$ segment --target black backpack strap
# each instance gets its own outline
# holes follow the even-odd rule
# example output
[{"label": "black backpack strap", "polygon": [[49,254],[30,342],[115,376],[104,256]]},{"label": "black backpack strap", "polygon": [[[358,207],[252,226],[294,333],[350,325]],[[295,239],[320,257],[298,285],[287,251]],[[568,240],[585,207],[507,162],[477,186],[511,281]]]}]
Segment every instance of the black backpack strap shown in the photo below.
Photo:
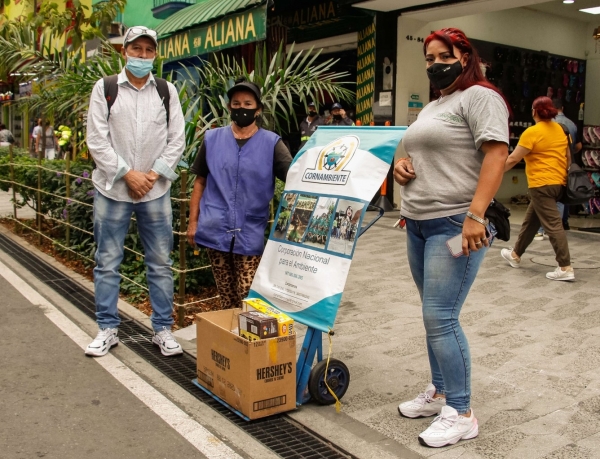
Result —
[{"label": "black backpack strap", "polygon": [[[104,93],[108,109],[108,115],[107,120],[110,116],[111,108],[117,98],[118,92],[118,75],[112,75],[103,78],[104,84]],[[155,78],[157,91],[165,108],[166,112],[167,126],[170,118],[170,94],[166,79]]]},{"label": "black backpack strap", "polygon": [[161,99],[166,112],[167,126],[168,126],[170,118],[170,94],[168,85],[166,80],[161,78],[155,77],[156,87],[159,95]]},{"label": "black backpack strap", "polygon": [[107,104],[108,112],[107,121],[110,115],[111,108],[115,101],[118,94],[118,75],[112,75],[103,78],[104,86],[104,93]]}]

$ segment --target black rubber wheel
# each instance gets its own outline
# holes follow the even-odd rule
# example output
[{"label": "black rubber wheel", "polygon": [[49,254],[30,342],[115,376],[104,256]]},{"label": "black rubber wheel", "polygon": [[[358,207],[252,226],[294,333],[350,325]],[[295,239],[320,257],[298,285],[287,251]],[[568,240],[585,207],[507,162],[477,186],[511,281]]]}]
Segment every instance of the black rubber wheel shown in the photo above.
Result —
[{"label": "black rubber wheel", "polygon": [[327,383],[338,399],[341,399],[348,389],[350,381],[350,375],[347,366],[342,362],[336,359],[330,359],[328,366],[327,360],[323,360],[317,363],[311,371],[308,386],[309,392],[312,398],[321,405],[331,405],[335,403],[335,398],[330,394],[324,381],[324,376],[327,368]]}]

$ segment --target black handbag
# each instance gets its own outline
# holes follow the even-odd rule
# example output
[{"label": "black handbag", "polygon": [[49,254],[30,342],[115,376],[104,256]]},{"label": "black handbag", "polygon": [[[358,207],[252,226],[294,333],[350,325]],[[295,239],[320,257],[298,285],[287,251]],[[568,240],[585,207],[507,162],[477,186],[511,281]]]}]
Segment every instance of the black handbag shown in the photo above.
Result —
[{"label": "black handbag", "polygon": [[493,224],[497,232],[496,237],[501,240],[506,241],[510,240],[510,225],[509,218],[511,214],[509,209],[501,203],[493,199],[492,200],[485,213],[485,217]]}]

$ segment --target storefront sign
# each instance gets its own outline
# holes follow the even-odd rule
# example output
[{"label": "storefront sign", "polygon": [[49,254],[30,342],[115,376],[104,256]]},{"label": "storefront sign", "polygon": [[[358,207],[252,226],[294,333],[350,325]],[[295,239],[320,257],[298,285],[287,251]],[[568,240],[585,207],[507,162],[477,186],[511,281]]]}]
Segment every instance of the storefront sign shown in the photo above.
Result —
[{"label": "storefront sign", "polygon": [[356,118],[361,121],[363,125],[369,125],[373,118],[373,110],[372,112],[375,84],[375,23],[372,23],[363,30],[358,32],[357,69]]},{"label": "storefront sign", "polygon": [[423,108],[423,103],[421,102],[417,102],[409,101],[408,104],[408,112],[407,125],[409,126],[416,121],[419,114]]},{"label": "storefront sign", "polygon": [[200,55],[235,46],[265,39],[266,35],[266,5],[223,18],[210,24],[176,34],[164,39],[159,39],[159,55],[167,62]]},{"label": "storefront sign", "polygon": [[386,106],[384,107],[392,106],[392,93],[390,92],[381,92],[379,95],[379,105],[382,107]]},{"label": "storefront sign", "polygon": [[33,88],[32,80],[28,82],[19,84],[19,93],[20,97],[27,97],[31,96]]},{"label": "storefront sign", "polygon": [[284,13],[269,20],[280,24],[288,28],[303,28],[323,25],[325,23],[339,20],[340,14],[338,2],[333,1],[328,1],[316,5],[306,6],[301,9]]},{"label": "storefront sign", "polygon": [[396,149],[407,128],[399,127],[326,127],[320,127],[296,156],[288,172],[286,184],[272,230],[251,288],[248,298],[260,298],[300,322],[325,332],[332,329],[342,296],[363,219],[370,201],[387,175]]}]

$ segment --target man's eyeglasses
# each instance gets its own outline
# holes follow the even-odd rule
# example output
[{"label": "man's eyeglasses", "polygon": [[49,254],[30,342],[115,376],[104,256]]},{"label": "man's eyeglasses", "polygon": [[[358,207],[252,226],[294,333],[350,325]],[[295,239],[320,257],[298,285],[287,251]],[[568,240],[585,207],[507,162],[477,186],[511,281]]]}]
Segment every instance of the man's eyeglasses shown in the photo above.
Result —
[{"label": "man's eyeglasses", "polygon": [[128,30],[128,31],[124,41],[126,44],[129,40],[130,35],[136,36],[139,35],[148,35],[155,38],[157,37],[157,34],[155,30],[145,28],[137,27],[133,27]]}]

